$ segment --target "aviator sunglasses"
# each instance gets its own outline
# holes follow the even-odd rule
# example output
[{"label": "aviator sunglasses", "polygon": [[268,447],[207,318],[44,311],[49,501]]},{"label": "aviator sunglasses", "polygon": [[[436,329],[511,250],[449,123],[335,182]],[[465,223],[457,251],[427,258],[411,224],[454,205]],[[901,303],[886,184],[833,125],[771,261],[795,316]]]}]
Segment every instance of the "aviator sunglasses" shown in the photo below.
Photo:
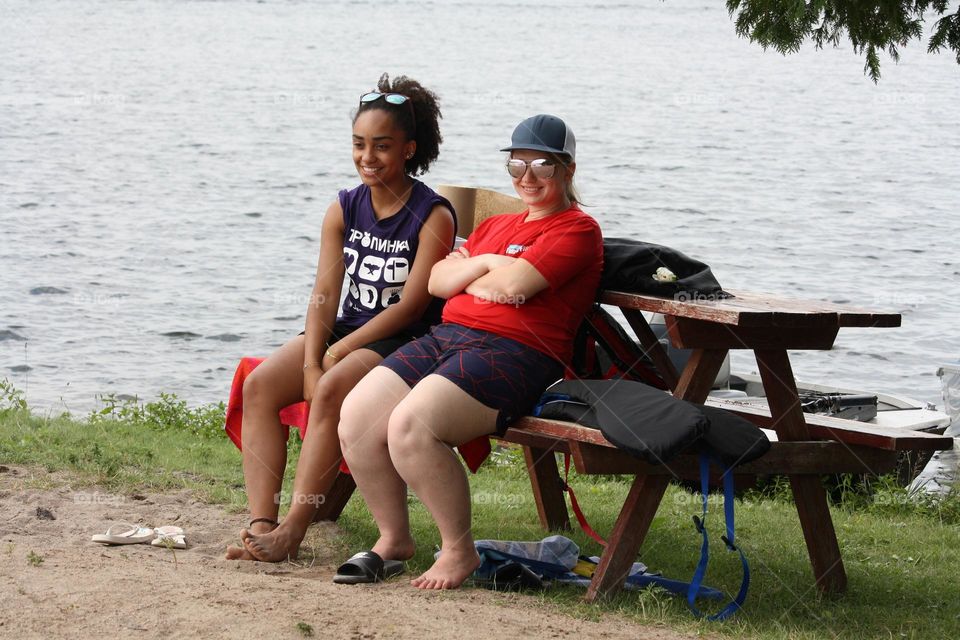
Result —
[{"label": "aviator sunglasses", "polygon": [[516,179],[520,179],[525,175],[528,165],[533,172],[533,175],[539,179],[548,179],[553,177],[556,169],[556,163],[551,160],[543,158],[535,159],[529,162],[519,159],[511,158],[506,161],[506,168],[510,176]]},{"label": "aviator sunglasses", "polygon": [[394,105],[400,105],[408,102],[409,98],[403,94],[393,93],[368,92],[360,96],[360,103],[365,104],[374,102],[382,97],[387,102]]},{"label": "aviator sunglasses", "polygon": [[405,104],[409,107],[411,123],[415,128],[416,124],[416,118],[412,100],[407,96],[397,93],[383,93],[374,91],[363,94],[360,98],[360,105],[370,104],[382,98],[387,103],[397,106]]},{"label": "aviator sunglasses", "polygon": [[407,104],[410,113],[411,135],[415,134],[416,130],[416,116],[412,100],[407,96],[397,93],[384,93],[373,91],[361,95],[360,100],[360,106],[372,103],[382,98],[387,103],[397,106]]}]

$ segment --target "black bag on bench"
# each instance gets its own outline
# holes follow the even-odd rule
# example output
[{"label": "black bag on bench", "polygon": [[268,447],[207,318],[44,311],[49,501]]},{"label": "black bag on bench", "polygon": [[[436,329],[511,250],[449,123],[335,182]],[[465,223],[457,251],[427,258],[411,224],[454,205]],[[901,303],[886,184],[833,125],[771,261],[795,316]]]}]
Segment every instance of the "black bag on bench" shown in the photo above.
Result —
[{"label": "black bag on bench", "polygon": [[[770,441],[759,428],[745,419],[720,409],[690,403],[638,382],[626,380],[564,380],[547,389],[534,413],[538,417],[571,421],[600,429],[606,439],[619,448],[651,464],[663,464],[686,450],[700,452],[702,514],[692,518],[702,538],[701,557],[687,593],[688,606],[697,617],[703,615],[694,603],[706,572],[709,555],[709,543],[705,524],[708,502],[710,462],[715,462],[723,469],[724,503],[726,534],[722,539],[729,550],[739,552],[744,576],[738,594],[721,612],[706,617],[711,620],[722,620],[742,607],[749,587],[750,573],[745,554],[735,545],[733,467],[758,458],[770,449]],[[581,514],[571,491],[567,485],[575,512],[587,532],[592,533]]]},{"label": "black bag on bench", "polygon": [[536,415],[545,418],[571,421],[599,429],[612,444],[651,464],[662,464],[683,451],[689,450],[713,455],[727,468],[756,459],[769,451],[770,442],[760,429],[745,419],[723,410],[680,400],[663,391],[638,382],[623,380],[564,380],[548,388],[541,399]]}]

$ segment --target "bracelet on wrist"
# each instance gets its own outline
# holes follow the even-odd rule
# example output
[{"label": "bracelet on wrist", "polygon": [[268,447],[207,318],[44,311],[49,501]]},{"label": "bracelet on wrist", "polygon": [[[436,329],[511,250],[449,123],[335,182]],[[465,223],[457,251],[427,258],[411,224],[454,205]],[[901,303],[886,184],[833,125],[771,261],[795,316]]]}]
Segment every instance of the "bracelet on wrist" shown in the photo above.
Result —
[{"label": "bracelet on wrist", "polygon": [[303,367],[303,370],[307,370],[309,368],[314,367],[321,366],[321,362],[308,362],[310,363],[305,363]]}]

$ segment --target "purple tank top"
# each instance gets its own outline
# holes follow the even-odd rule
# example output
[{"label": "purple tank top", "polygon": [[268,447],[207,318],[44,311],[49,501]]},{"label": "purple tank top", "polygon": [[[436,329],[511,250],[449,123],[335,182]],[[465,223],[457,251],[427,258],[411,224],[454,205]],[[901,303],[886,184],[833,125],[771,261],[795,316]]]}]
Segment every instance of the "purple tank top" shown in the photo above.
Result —
[{"label": "purple tank top", "polygon": [[[377,221],[372,205],[369,187],[362,184],[351,190],[341,190],[338,197],[344,216],[344,261],[349,289],[341,310],[340,322],[348,326],[359,327],[383,310],[401,299],[403,287],[416,256],[421,228],[435,205],[442,204],[454,212],[450,202],[416,179],[404,209],[389,218]],[[442,302],[435,299],[422,319],[431,325],[438,322]]]}]

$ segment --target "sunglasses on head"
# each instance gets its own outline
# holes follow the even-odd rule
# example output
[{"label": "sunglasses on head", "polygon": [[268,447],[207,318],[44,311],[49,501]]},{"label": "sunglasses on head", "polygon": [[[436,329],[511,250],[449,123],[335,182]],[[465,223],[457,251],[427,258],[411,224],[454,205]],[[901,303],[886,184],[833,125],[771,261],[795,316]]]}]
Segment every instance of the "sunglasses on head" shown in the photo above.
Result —
[{"label": "sunglasses on head", "polygon": [[516,179],[522,178],[526,173],[528,166],[532,171],[534,176],[539,179],[547,179],[553,177],[556,169],[556,163],[552,160],[544,158],[535,159],[529,162],[519,159],[511,158],[506,161],[506,168],[510,176]]},{"label": "sunglasses on head", "polygon": [[409,98],[402,94],[392,93],[368,92],[360,96],[360,105],[374,102],[382,98],[387,102],[394,105],[400,105],[408,102]]},{"label": "sunglasses on head", "polygon": [[416,116],[412,100],[407,96],[397,93],[383,93],[374,91],[363,94],[360,98],[360,106],[368,105],[382,99],[389,104],[397,106],[406,104],[409,110],[410,115],[411,135],[415,134],[416,130]]}]

